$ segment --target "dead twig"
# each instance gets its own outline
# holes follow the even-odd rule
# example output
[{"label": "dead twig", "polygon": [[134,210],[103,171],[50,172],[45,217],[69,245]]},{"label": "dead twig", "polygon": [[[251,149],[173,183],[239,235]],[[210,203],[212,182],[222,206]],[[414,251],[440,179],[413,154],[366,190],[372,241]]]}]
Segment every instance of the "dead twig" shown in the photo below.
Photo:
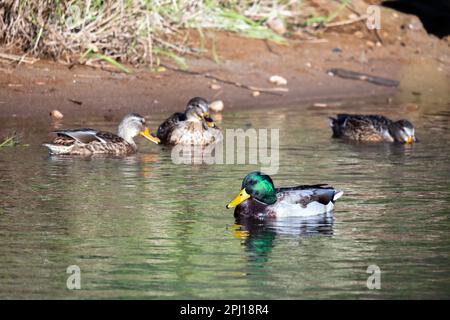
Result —
[{"label": "dead twig", "polygon": [[368,17],[368,15],[362,15],[354,19],[349,19],[331,23],[328,23],[323,26],[326,28],[328,28],[340,26],[351,24],[361,21],[366,20]]},{"label": "dead twig", "polygon": [[184,70],[176,68],[163,64],[160,65],[170,70],[187,74],[193,75],[202,76],[206,78],[215,80],[219,82],[231,85],[252,91],[258,91],[264,93],[273,95],[282,96],[281,92],[287,92],[290,90],[287,88],[264,88],[243,84],[242,83],[224,79],[220,78],[209,73],[205,73],[194,71]]},{"label": "dead twig", "polygon": [[21,63],[23,62],[24,63],[32,64],[39,60],[40,59],[29,58],[25,58],[25,55],[18,55],[3,53],[0,52],[0,58],[7,60],[13,61]]},{"label": "dead twig", "polygon": [[69,98],[68,101],[69,101],[73,103],[78,105],[82,105],[84,103],[81,101]]}]

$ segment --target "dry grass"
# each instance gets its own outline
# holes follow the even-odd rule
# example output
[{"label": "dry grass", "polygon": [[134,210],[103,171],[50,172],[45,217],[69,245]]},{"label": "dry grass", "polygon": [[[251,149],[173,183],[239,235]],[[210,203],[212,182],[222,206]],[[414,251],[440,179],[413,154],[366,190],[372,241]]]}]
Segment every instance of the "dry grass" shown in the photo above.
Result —
[{"label": "dry grass", "polygon": [[231,31],[250,37],[266,39],[282,43],[285,39],[267,27],[268,20],[276,18],[292,26],[300,26],[307,19],[302,14],[304,6],[300,0],[266,0],[254,1],[236,0],[232,1],[210,0],[124,0],[117,1],[105,0],[2,0],[0,4],[0,44],[9,48],[15,48],[35,57],[49,57],[71,63],[95,54],[99,57],[108,57],[114,61],[136,64],[157,64],[160,56],[168,56],[178,60],[183,54],[201,54],[205,52],[204,47],[196,48],[189,44],[189,32],[195,32],[202,36],[202,29],[210,29]]}]

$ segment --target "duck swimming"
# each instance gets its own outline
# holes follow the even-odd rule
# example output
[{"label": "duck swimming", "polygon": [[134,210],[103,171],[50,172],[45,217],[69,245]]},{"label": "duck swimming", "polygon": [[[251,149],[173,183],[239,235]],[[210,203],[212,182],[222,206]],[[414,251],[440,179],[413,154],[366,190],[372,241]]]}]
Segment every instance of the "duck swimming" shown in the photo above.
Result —
[{"label": "duck swimming", "polygon": [[372,142],[379,142],[383,141],[390,142],[396,142],[410,144],[417,141],[415,134],[415,130],[412,124],[407,120],[399,120],[395,122],[381,115],[358,115],[338,114],[336,118],[331,118],[330,126],[332,127],[333,133],[333,137],[338,138],[342,138],[350,140]]},{"label": "duck swimming", "polygon": [[261,218],[269,217],[308,216],[323,214],[332,211],[334,207],[334,202],[343,195],[343,191],[339,191],[324,184],[316,185],[304,185],[292,187],[280,188],[275,188],[272,180],[269,176],[259,172],[251,172],[243,179],[241,191],[226,207],[235,209],[234,216],[249,216]]},{"label": "duck swimming", "polygon": [[195,97],[188,102],[186,109],[184,113],[175,113],[160,125],[157,132],[157,136],[163,144],[172,145],[176,145],[180,144],[185,145],[198,145],[205,146],[222,140],[222,134],[220,130],[215,124],[214,120],[210,116],[208,110],[208,102],[204,99],[199,97]]},{"label": "duck swimming", "polygon": [[130,113],[123,118],[118,127],[118,131],[117,135],[112,133],[88,128],[78,129],[61,130],[53,131],[58,136],[50,143],[43,144],[49,149],[51,154],[80,155],[105,154],[124,155],[135,153],[137,148],[133,138],[139,135],[157,144],[161,141],[158,138],[151,135],[149,129],[145,125],[145,119],[141,115],[134,113]]}]

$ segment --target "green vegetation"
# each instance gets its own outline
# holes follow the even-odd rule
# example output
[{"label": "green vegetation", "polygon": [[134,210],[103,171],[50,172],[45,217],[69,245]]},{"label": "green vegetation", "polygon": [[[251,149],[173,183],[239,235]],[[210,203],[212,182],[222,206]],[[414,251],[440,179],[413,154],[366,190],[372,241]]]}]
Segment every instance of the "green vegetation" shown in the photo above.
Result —
[{"label": "green vegetation", "polygon": [[[122,63],[154,65],[158,65],[162,56],[171,58],[181,67],[186,70],[187,66],[182,56],[186,54],[209,54],[216,63],[220,63],[215,36],[205,37],[203,29],[233,32],[244,36],[272,41],[280,44],[286,43],[285,34],[280,35],[268,27],[270,19],[277,19],[287,26],[287,34],[297,28],[305,27],[314,22],[332,20],[347,4],[348,0],[341,2],[337,1],[331,5],[334,9],[324,16],[311,14],[312,5],[308,7],[308,14],[303,14],[304,1],[278,0],[188,0],[82,0],[4,0],[0,5],[0,44],[10,48],[18,48],[31,55],[51,58],[69,63],[79,62],[84,58],[94,61],[102,60],[125,72],[130,72]],[[195,48],[194,40],[200,40],[200,48]],[[207,50],[204,44],[210,44],[211,49]]]},{"label": "green vegetation", "polygon": [[1,140],[0,144],[0,148],[7,147],[14,147],[20,144],[20,141],[18,135],[15,133],[14,133]]}]

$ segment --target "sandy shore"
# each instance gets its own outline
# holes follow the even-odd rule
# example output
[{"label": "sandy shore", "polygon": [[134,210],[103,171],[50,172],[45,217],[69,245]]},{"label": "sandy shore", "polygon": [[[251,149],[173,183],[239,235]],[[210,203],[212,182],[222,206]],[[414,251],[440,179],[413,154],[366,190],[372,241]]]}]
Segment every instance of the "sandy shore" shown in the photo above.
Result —
[{"label": "sandy shore", "polygon": [[[218,35],[219,65],[210,57],[187,57],[189,71],[212,75],[218,78],[251,86],[265,88],[276,87],[267,80],[273,75],[280,75],[287,79],[286,92],[275,94],[262,93],[255,98],[252,91],[210,79],[202,75],[194,75],[176,71],[152,72],[147,68],[132,69],[132,74],[107,71],[79,65],[72,67],[49,61],[41,60],[32,64],[23,63],[18,66],[14,65],[0,64],[0,117],[5,118],[11,117],[38,118],[48,117],[49,111],[57,108],[67,117],[86,118],[94,115],[114,119],[132,111],[148,115],[155,111],[169,111],[182,110],[187,100],[194,96],[202,96],[209,100],[223,100],[227,109],[234,109],[263,106],[291,105],[363,98],[402,97],[402,100],[414,99],[417,94],[448,94],[450,69],[449,43],[422,33],[408,37],[404,35],[402,41],[389,41],[387,37],[382,44],[376,44],[376,39],[369,36],[360,38],[351,33],[328,32],[321,41],[309,41],[292,40],[285,46],[223,33]],[[401,81],[398,88],[380,86],[363,81],[343,79],[331,76],[326,73],[329,68],[343,68]],[[173,62],[165,60],[166,64],[178,68]]]}]

